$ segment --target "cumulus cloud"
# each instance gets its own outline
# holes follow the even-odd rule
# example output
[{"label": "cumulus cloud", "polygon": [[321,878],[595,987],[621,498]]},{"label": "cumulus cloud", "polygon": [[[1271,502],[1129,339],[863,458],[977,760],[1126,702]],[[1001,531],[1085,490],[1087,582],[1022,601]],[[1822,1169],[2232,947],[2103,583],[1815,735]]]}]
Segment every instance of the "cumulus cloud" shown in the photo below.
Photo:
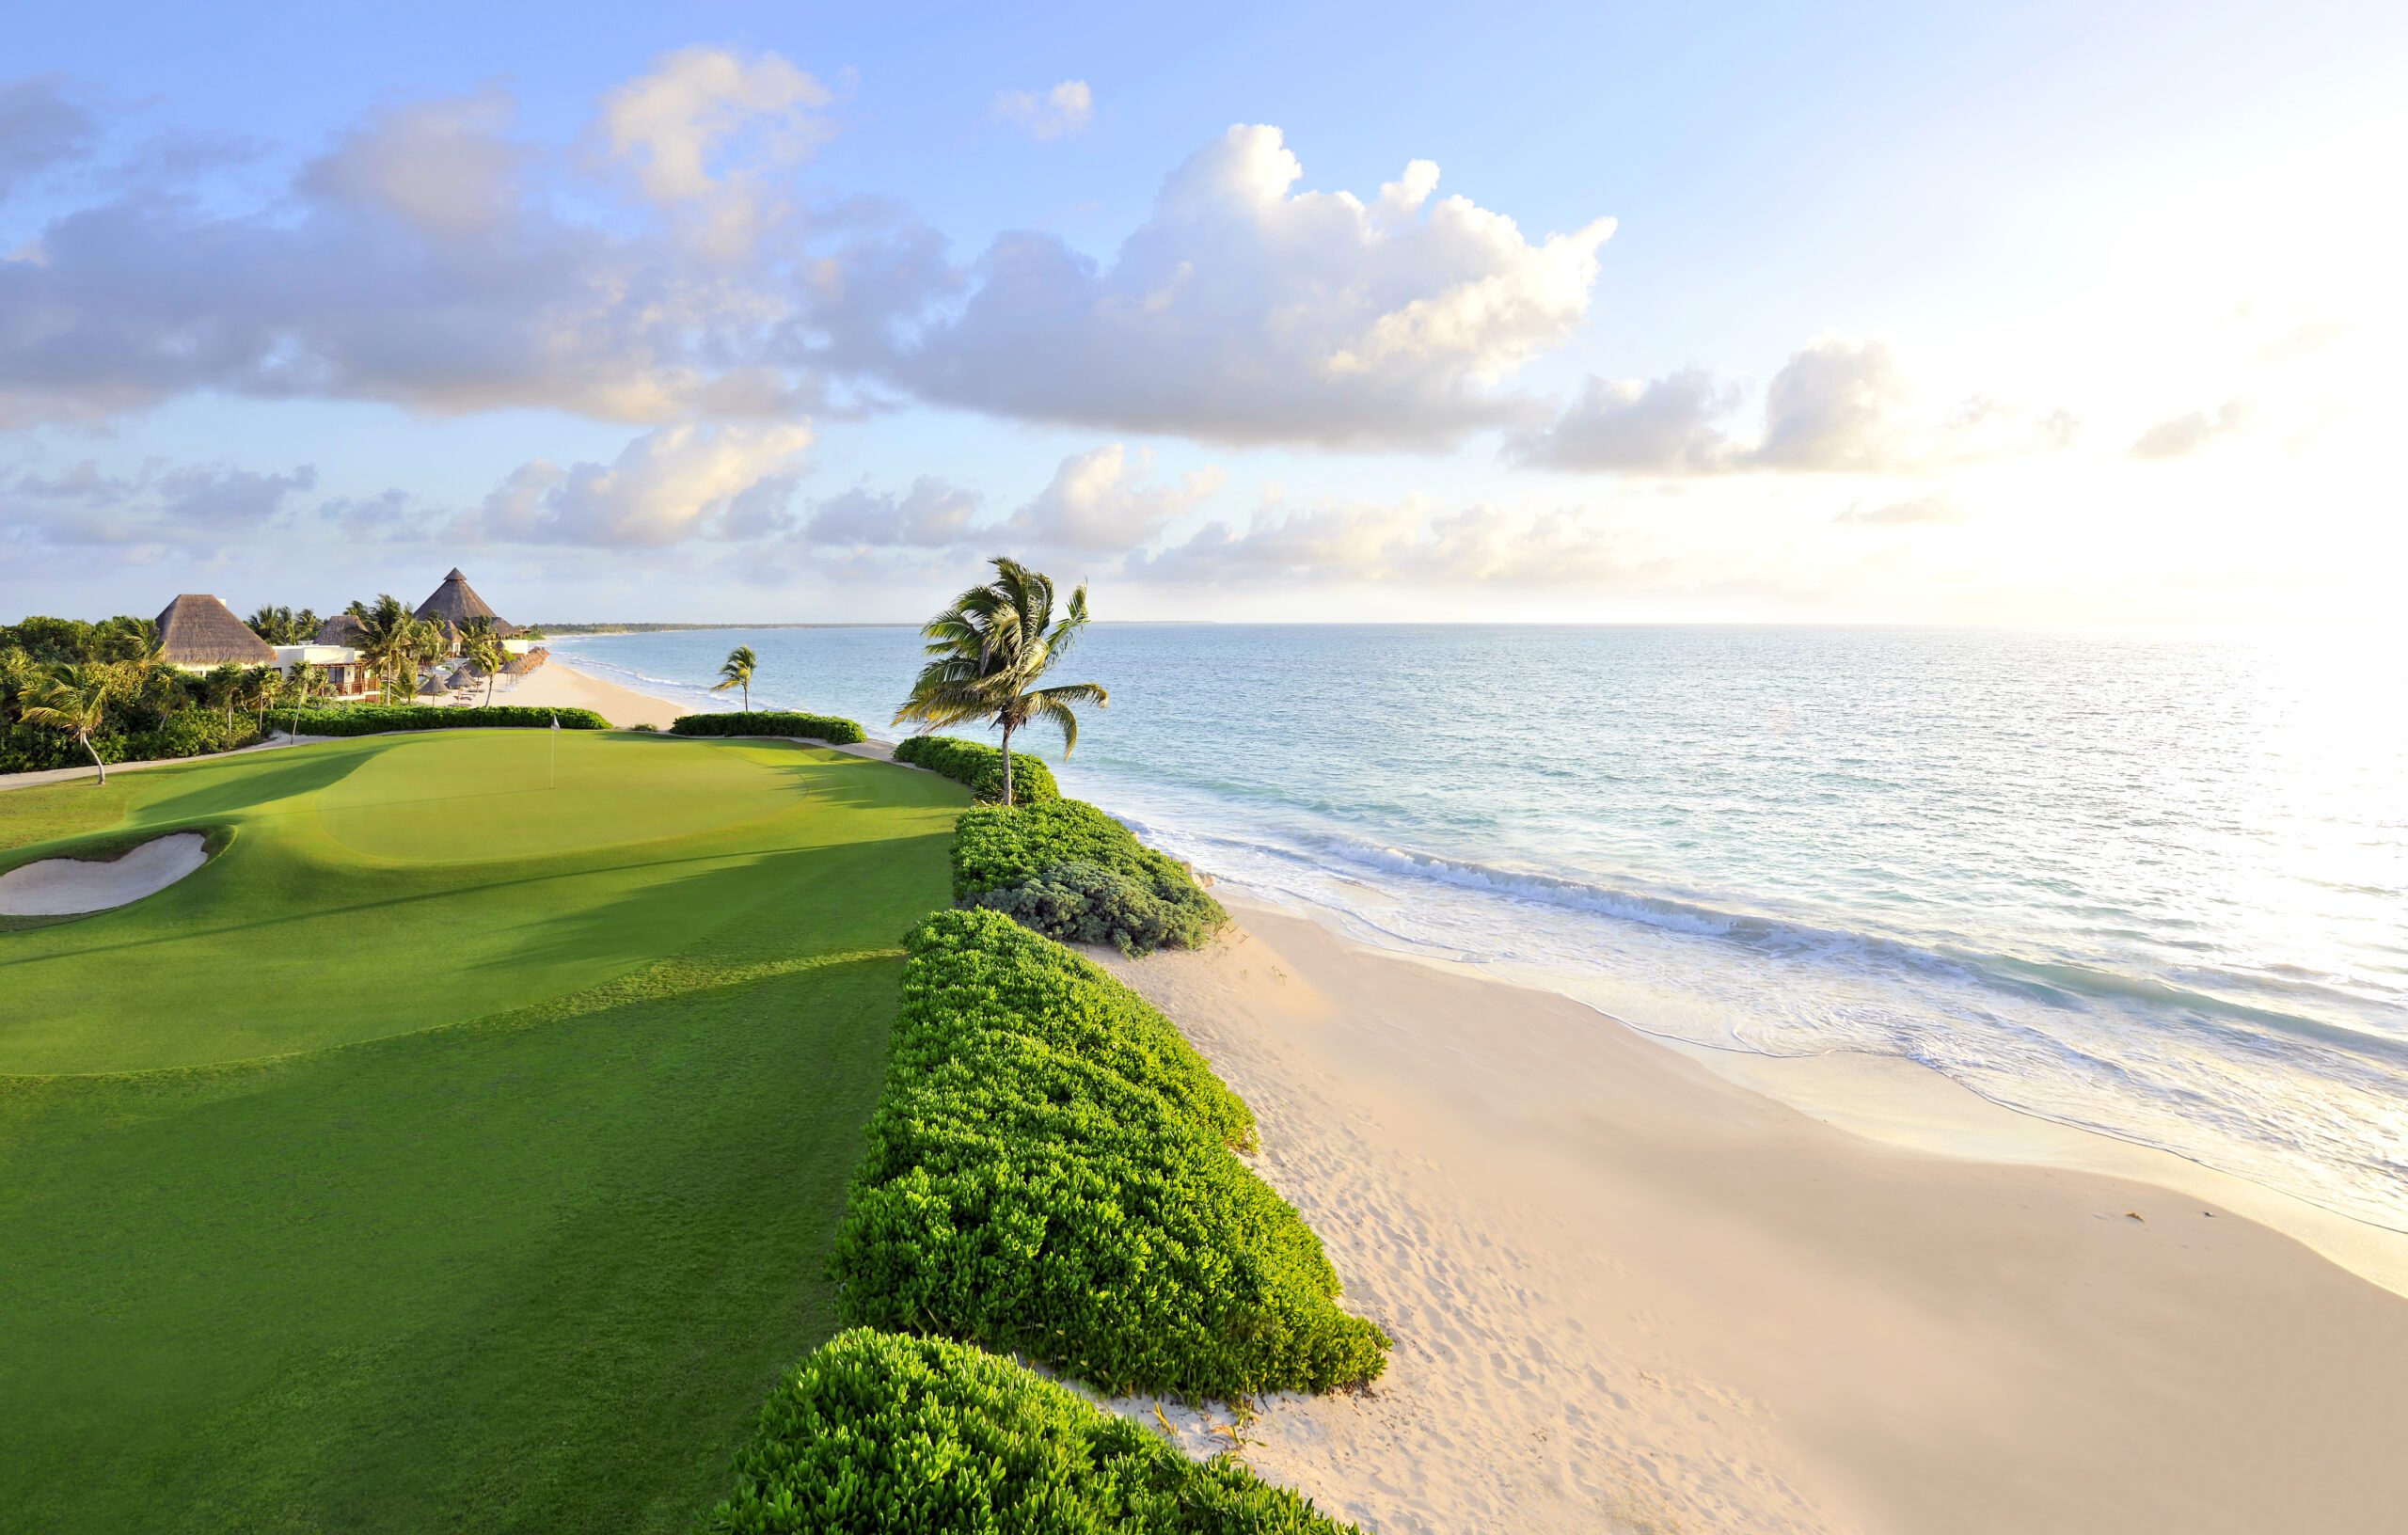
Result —
[{"label": "cumulus cloud", "polygon": [[833,132],[821,112],[834,98],[819,81],[773,53],[749,58],[723,49],[696,45],[664,55],[648,73],[615,88],[603,102],[598,127],[613,157],[630,166],[645,195],[658,205],[695,212],[706,248],[730,257],[749,250],[778,210],[762,173],[802,158]]},{"label": "cumulus cloud", "polygon": [[900,496],[857,487],[818,503],[804,531],[813,544],[934,547],[952,546],[961,540],[981,501],[978,495],[934,475],[922,475]]},{"label": "cumulus cloud", "polygon": [[1653,381],[1616,381],[1590,375],[1577,398],[1546,428],[1515,440],[1510,451],[1523,462],[1539,467],[1571,470],[1613,470],[1662,474],[1709,472],[1730,467],[1737,453],[1721,421],[1738,404],[1737,388],[1718,383],[1703,369],[1689,369]]},{"label": "cumulus cloud", "polygon": [[2228,401],[2213,411],[2196,410],[2163,419],[2147,428],[2128,449],[2128,456],[2141,461],[2161,461],[2188,456],[2218,439],[2244,429],[2251,414],[2247,402],[2236,399]]},{"label": "cumulus cloud", "polygon": [[816,382],[784,353],[801,296],[695,261],[689,238],[635,221],[569,219],[527,174],[537,155],[513,137],[509,99],[486,91],[393,108],[374,116],[298,173],[286,196],[247,213],[221,211],[144,181],[53,220],[38,235],[39,259],[0,262],[0,424],[107,415],[203,388],[269,398],[375,399],[445,414],[533,404],[650,423],[705,409],[724,415],[788,415],[818,399]]},{"label": "cumulus cloud", "polygon": [[1112,444],[1065,458],[1043,491],[1014,513],[1002,530],[1042,546],[1079,550],[1125,550],[1144,544],[1219,490],[1226,477],[1218,467],[1205,467],[1169,484],[1141,483],[1153,466],[1149,450],[1130,454],[1121,444]]},{"label": "cumulus cloud", "polygon": [[19,184],[56,166],[79,159],[91,152],[99,138],[98,123],[91,113],[76,100],[65,76],[50,73],[0,82],[0,198],[5,198]]},{"label": "cumulus cloud", "polygon": [[1243,530],[1222,521],[1211,522],[1182,542],[1125,562],[1126,578],[1213,584],[1340,582],[1548,586],[1592,582],[1629,573],[1641,560],[1592,514],[1581,509],[1515,510],[1481,503],[1442,513],[1414,498],[1401,504],[1340,503],[1296,510],[1265,505]]},{"label": "cumulus cloud", "polygon": [[1093,103],[1091,89],[1084,80],[1065,80],[1040,95],[1035,91],[1007,91],[997,94],[991,109],[993,119],[1022,128],[1038,140],[1051,140],[1083,132],[1092,120]]},{"label": "cumulus cloud", "polygon": [[1916,397],[1890,347],[1878,340],[1828,335],[1793,353],[1766,389],[1760,428],[1751,440],[1731,425],[1742,394],[1701,369],[1688,369],[1654,380],[1587,379],[1579,394],[1546,426],[1508,437],[1506,456],[1529,466],[1562,470],[1671,476],[1733,472],[1881,473],[2062,449],[2079,435],[2079,422],[2064,409],[2038,415],[1984,395],[1963,402],[1937,420],[1918,409]]},{"label": "cumulus cloud", "polygon": [[788,504],[800,458],[813,438],[808,426],[787,423],[712,425],[688,421],[661,427],[636,438],[609,465],[586,462],[564,467],[540,459],[521,466],[491,492],[478,509],[454,524],[453,535],[499,542],[560,543],[611,547],[656,547],[695,537],[718,539],[757,537],[791,527]]},{"label": "cumulus cloud", "polygon": [[103,471],[96,461],[85,460],[55,475],[21,474],[0,487],[0,523],[24,540],[56,546],[162,546],[213,548],[232,538],[259,531],[286,512],[289,498],[316,485],[315,467],[303,465],[284,473],[265,473],[222,466],[175,466],[153,461],[129,475]]},{"label": "cumulus cloud", "polygon": [[1531,243],[1509,218],[1457,196],[1434,201],[1436,168],[1419,162],[1370,206],[1349,193],[1296,192],[1303,169],[1275,127],[1237,126],[1198,151],[1168,177],[1147,221],[1101,264],[1048,234],[1022,232],[1001,237],[978,262],[967,300],[901,335],[892,328],[854,339],[854,361],[931,400],[1022,418],[1231,441],[1436,445],[1518,416],[1523,404],[1497,388],[1532,355],[1562,342],[1584,319],[1608,218]]}]

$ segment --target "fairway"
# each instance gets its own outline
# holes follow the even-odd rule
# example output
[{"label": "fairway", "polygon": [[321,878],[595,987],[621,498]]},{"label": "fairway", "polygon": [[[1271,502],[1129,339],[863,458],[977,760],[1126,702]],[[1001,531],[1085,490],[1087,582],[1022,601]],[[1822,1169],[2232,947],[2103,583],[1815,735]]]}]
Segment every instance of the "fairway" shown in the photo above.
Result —
[{"label": "fairway", "polygon": [[826,1253],[884,1060],[905,926],[946,899],[945,841],[967,795],[947,781],[814,748],[561,732],[558,789],[545,787],[550,732],[492,731],[365,738],[0,796],[0,864],[187,826],[213,831],[218,856],[182,883],[119,910],[0,935],[0,1253],[7,1254],[8,1317],[0,1350],[0,1530],[685,1529],[714,1495],[773,1374],[833,1330]]}]

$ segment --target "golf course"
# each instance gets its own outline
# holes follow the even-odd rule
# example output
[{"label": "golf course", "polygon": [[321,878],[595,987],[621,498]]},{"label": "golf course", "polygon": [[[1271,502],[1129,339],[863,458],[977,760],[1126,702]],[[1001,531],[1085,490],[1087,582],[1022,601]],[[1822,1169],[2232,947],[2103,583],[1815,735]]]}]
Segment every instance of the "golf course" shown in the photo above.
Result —
[{"label": "golf course", "polygon": [[0,872],[46,857],[111,855],[173,831],[204,832],[213,856],[193,874],[129,906],[67,920],[0,918],[0,1231],[9,1324],[0,1331],[0,1527],[48,1530],[686,1530],[716,1497],[779,1374],[838,1330],[828,1260],[886,1063],[908,927],[951,900],[947,843],[970,794],[949,779],[794,743],[569,731],[469,730],[359,737],[0,794]]}]

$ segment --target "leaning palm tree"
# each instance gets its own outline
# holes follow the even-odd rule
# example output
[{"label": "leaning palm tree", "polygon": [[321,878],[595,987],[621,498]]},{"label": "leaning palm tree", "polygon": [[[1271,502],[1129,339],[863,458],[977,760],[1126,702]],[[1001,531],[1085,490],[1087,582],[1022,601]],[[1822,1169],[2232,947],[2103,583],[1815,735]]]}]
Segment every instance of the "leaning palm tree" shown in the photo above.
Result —
[{"label": "leaning palm tree", "polygon": [[743,712],[749,716],[749,686],[755,673],[757,662],[754,653],[748,647],[739,646],[732,650],[720,671],[721,681],[712,687],[712,691],[722,691],[732,688],[741,688],[743,699]]},{"label": "leaning palm tree", "polygon": [[510,657],[491,620],[481,617],[471,620],[462,635],[461,655],[483,673],[487,685],[485,706],[490,707],[496,680],[500,670],[507,665]]},{"label": "leaning palm tree", "polygon": [[92,744],[92,736],[105,720],[107,705],[116,688],[116,681],[100,664],[58,663],[47,669],[24,697],[19,713],[23,722],[70,732],[93,759],[98,774],[97,786],[105,786],[105,766]]},{"label": "leaning palm tree", "polygon": [[293,711],[292,736],[297,740],[299,734],[299,720],[302,712],[313,699],[328,691],[328,684],[323,668],[305,662],[296,665],[282,685],[283,701],[289,703]]},{"label": "leaning palm tree", "polygon": [[1038,687],[1046,673],[1069,655],[1088,621],[1085,584],[1073,591],[1062,618],[1054,617],[1054,583],[1009,558],[992,559],[995,579],[969,590],[922,629],[927,660],[893,722],[915,722],[923,733],[970,722],[987,722],[1002,731],[1004,805],[1014,804],[1010,739],[1016,731],[1034,722],[1049,722],[1061,732],[1066,756],[1074,749],[1078,732],[1076,705],[1107,706],[1107,690],[1094,683]]}]

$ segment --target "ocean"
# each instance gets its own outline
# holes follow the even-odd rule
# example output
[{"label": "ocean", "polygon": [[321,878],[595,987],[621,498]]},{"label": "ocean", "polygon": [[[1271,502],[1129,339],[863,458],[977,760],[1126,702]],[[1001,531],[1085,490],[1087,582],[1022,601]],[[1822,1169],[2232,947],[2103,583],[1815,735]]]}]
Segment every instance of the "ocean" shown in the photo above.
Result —
[{"label": "ocean", "polygon": [[[1097,625],[1061,675],[1106,685],[1112,706],[1087,715],[1075,756],[1038,737],[1067,792],[1098,802],[1162,847],[1253,895],[1329,912],[1369,942],[1460,959],[1577,996],[1651,1034],[1781,1057],[1854,1051],[1917,1060],[1999,1104],[2170,1151],[2370,1222],[2408,1230],[2408,718],[2389,658],[2300,641],[1894,628],[1641,626]],[[917,665],[917,634],[905,627],[671,632],[556,641],[558,653],[597,674],[707,709],[737,706],[706,687],[732,645],[759,654],[753,704],[849,715],[881,736]]]}]

